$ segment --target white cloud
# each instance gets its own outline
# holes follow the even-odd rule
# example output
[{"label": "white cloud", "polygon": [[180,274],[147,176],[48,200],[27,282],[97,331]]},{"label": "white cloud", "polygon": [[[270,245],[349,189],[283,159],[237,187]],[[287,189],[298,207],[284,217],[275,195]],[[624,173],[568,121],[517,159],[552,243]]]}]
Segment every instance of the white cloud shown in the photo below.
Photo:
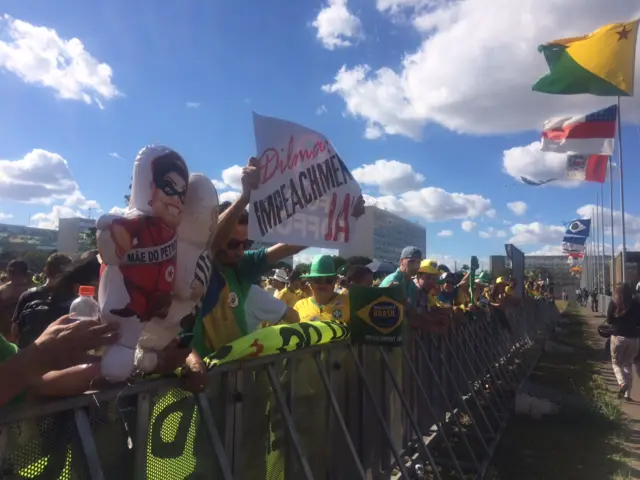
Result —
[{"label": "white cloud", "polygon": [[124,159],[121,155],[116,152],[110,152],[108,155],[112,157],[117,159],[124,160]]},{"label": "white cloud", "polygon": [[90,210],[94,213],[100,213],[101,211],[100,206],[98,202],[94,200],[89,200],[79,191],[81,190],[77,190],[65,199],[64,205],[69,207],[73,207],[85,210]]},{"label": "white cloud", "polygon": [[328,0],[328,4],[319,12],[317,17],[312,24],[317,30],[317,38],[320,40],[324,47],[330,50],[341,47],[347,47],[352,45],[354,40],[361,38],[362,34],[362,26],[360,20],[347,9],[347,0]]},{"label": "white cloud", "polygon": [[238,165],[234,165],[223,170],[221,174],[221,180],[215,179],[211,181],[218,190],[224,190],[228,189],[241,190],[242,188],[241,178],[242,174],[242,166]]},{"label": "white cloud", "polygon": [[464,231],[469,232],[473,231],[476,227],[478,225],[474,222],[467,220],[466,220],[461,223],[461,227]]},{"label": "white cloud", "polygon": [[507,203],[507,207],[516,215],[520,216],[525,214],[528,208],[528,207],[526,203],[522,201],[513,201],[515,202],[511,202]]},{"label": "white cloud", "polygon": [[478,233],[481,238],[493,238],[491,237],[503,238],[507,236],[507,232],[503,230],[497,229],[493,227],[488,227]]},{"label": "white cloud", "polygon": [[88,104],[95,103],[101,109],[104,101],[114,99],[121,94],[112,82],[113,69],[106,63],[101,63],[85,50],[83,43],[78,38],[62,39],[54,29],[31,24],[5,15],[0,16],[0,36],[5,40],[0,40],[0,68],[12,72],[27,83],[43,86],[53,89],[59,98],[83,101]]},{"label": "white cloud", "polygon": [[394,160],[383,160],[376,160],[373,164],[366,164],[352,171],[354,177],[360,184],[377,186],[381,194],[394,194],[417,189],[425,178],[422,174],[415,172],[411,165]]},{"label": "white cloud", "polygon": [[322,105],[316,109],[316,115],[322,115],[326,113],[328,111],[325,105]]},{"label": "white cloud", "polygon": [[13,218],[13,215],[11,214],[7,214],[0,212],[0,221],[7,220]]},{"label": "white cloud", "polygon": [[300,263],[311,263],[314,257],[321,255],[339,255],[339,250],[330,249],[322,248],[308,248],[293,256],[293,260],[294,266]]},{"label": "white cloud", "polygon": [[202,104],[199,102],[186,102],[186,107],[189,108],[199,108]]},{"label": "white cloud", "polygon": [[23,202],[50,203],[57,199],[65,199],[76,195],[78,199],[80,194],[78,186],[69,168],[67,161],[58,154],[35,148],[21,159],[17,160],[0,160],[0,198]]},{"label": "white cloud", "polygon": [[60,218],[84,217],[86,216],[82,212],[63,205],[54,205],[51,212],[47,213],[37,213],[31,217],[31,225],[39,228],[52,229],[58,229],[58,222]]},{"label": "white cloud", "polygon": [[546,245],[541,248],[525,255],[529,255],[546,256],[550,256],[567,255],[563,251],[561,245]]},{"label": "white cloud", "polygon": [[503,171],[523,184],[521,176],[536,181],[546,181],[552,179],[561,179],[553,182],[547,185],[559,187],[572,188],[579,186],[581,182],[564,180],[566,168],[566,155],[557,153],[540,151],[541,142],[537,141],[525,146],[521,146],[512,148],[503,152]]},{"label": "white cloud", "polygon": [[240,197],[241,193],[237,191],[227,191],[220,194],[219,195],[219,202],[222,203],[228,201],[233,203],[234,202]]},{"label": "white cloud", "polygon": [[511,227],[511,232],[513,236],[508,241],[516,246],[523,245],[550,244],[557,243],[558,245],[561,243],[565,228],[560,226],[548,225],[538,222],[526,224],[516,224]]},{"label": "white cloud", "polygon": [[[586,34],[607,23],[634,18],[640,15],[637,2],[603,2],[599,0],[549,0],[543,3],[535,0],[474,0],[458,1],[378,0],[378,8],[391,14],[406,13],[423,38],[414,51],[404,52],[398,60],[400,68],[385,66],[375,69],[366,64],[342,66],[330,84],[322,86],[325,92],[338,94],[344,100],[347,113],[364,121],[366,131],[420,138],[425,125],[434,122],[459,133],[492,134],[537,129],[546,118],[560,114],[575,114],[604,106],[612,101],[591,96],[562,96],[546,95],[530,91],[532,84],[548,71],[544,58],[536,49],[539,44],[560,38]],[[637,116],[638,99],[625,100],[629,115]],[[640,73],[640,61],[636,68]]]},{"label": "white cloud", "polygon": [[427,187],[419,190],[405,192],[397,196],[390,195],[375,197],[368,195],[363,195],[367,204],[376,206],[406,218],[416,218],[431,221],[438,221],[456,219],[476,218],[483,215],[492,208],[491,201],[479,195],[458,193],[450,193],[440,188],[432,187]]},{"label": "white cloud", "polygon": [[496,218],[497,214],[497,212],[495,209],[491,209],[484,213],[487,218],[493,219]]},{"label": "white cloud", "polygon": [[242,167],[238,165],[234,165],[230,167],[223,170],[221,175],[223,183],[229,187],[237,190],[241,190],[242,188],[241,178],[242,174]]},{"label": "white cloud", "polygon": [[225,186],[225,183],[219,180],[213,179],[212,182],[214,186],[215,186],[217,190],[223,190],[228,188],[226,184]]},{"label": "white cloud", "polygon": [[437,235],[437,236],[442,237],[449,237],[453,236],[453,231],[449,230],[441,230]]},{"label": "white cloud", "polygon": [[115,206],[111,208],[108,213],[110,214],[117,215],[124,215],[127,209],[123,207]]}]

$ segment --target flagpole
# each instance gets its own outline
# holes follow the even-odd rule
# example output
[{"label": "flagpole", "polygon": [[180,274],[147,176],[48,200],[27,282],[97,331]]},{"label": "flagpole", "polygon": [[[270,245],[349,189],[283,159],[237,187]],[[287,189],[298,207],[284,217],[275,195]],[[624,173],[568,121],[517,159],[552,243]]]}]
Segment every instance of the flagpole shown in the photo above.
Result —
[{"label": "flagpole", "polygon": [[[597,265],[596,260],[597,262],[596,245],[595,236],[590,233],[591,237],[591,246],[592,268],[592,281],[591,288],[593,289],[597,284]],[[591,218],[593,224],[595,220],[595,210],[592,206]]]},{"label": "flagpole", "polygon": [[605,245],[604,222],[604,185],[602,182],[600,185],[600,201],[601,199],[600,208],[600,224],[601,246],[602,244],[601,255],[602,281],[602,293],[604,296],[606,289],[606,269],[605,265],[606,251]]},{"label": "flagpole", "polygon": [[610,155],[609,160],[609,171],[610,203],[610,214],[611,236],[611,258],[610,269],[611,277],[610,281],[611,289],[612,293],[614,288],[615,282],[615,251],[614,232],[613,195],[613,175],[612,158]]},{"label": "flagpole", "polygon": [[599,194],[596,190],[596,201],[593,219],[592,222],[592,230],[594,234],[595,246],[595,257],[596,287],[599,291],[600,283],[600,267],[599,263],[600,249],[600,236],[598,232],[599,228],[599,217],[598,213],[599,209]]},{"label": "flagpole", "polygon": [[621,100],[619,95],[617,99],[617,106],[618,104],[617,112],[618,120],[617,124],[618,136],[618,158],[620,182],[620,201],[622,242],[621,263],[621,278],[622,282],[626,282],[626,233],[625,216],[624,193],[623,161],[622,150],[622,140],[621,117]]}]

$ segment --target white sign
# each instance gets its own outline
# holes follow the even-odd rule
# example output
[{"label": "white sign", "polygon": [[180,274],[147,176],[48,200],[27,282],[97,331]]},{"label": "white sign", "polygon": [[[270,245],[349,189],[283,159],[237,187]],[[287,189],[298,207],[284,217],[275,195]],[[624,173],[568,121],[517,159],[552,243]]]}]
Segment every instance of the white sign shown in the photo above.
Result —
[{"label": "white sign", "polygon": [[327,138],[321,134],[295,123],[254,114],[254,126],[261,178],[260,186],[251,194],[249,236],[253,240],[314,247],[337,248],[353,241],[355,224],[354,208],[361,199],[361,189]]}]

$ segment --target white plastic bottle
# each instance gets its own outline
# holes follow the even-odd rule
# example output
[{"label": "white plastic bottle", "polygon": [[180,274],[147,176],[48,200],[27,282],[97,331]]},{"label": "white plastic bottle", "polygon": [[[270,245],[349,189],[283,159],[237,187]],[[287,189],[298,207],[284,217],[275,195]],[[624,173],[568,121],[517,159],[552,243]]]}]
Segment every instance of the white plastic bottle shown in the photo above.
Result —
[{"label": "white plastic bottle", "polygon": [[75,321],[92,320],[98,320],[100,315],[100,308],[98,302],[93,297],[95,293],[95,288],[91,286],[79,286],[79,297],[73,301],[70,307],[70,318]]}]

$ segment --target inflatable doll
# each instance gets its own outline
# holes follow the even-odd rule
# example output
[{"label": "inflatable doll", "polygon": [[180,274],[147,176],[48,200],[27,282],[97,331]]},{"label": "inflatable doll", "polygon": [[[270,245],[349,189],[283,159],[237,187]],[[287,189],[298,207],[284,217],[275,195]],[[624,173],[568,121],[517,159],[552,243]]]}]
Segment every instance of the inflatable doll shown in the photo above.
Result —
[{"label": "inflatable doll", "polygon": [[141,150],[135,159],[129,208],[123,216],[106,215],[99,218],[97,224],[97,245],[103,265],[99,289],[99,300],[102,322],[118,323],[120,327],[120,341],[106,349],[101,364],[102,375],[110,381],[124,381],[133,371],[136,346],[145,324],[154,318],[166,318],[169,312],[176,271],[177,229],[182,219],[189,176],[185,161],[177,152],[160,145],[152,145]]},{"label": "inflatable doll", "polygon": [[148,373],[157,367],[157,356],[155,352],[163,349],[180,333],[182,320],[191,315],[196,315],[211,276],[212,262],[210,250],[217,225],[218,199],[217,191],[209,178],[201,174],[190,174],[184,212],[178,231],[177,260],[172,302],[166,318],[154,318],[144,326],[136,354],[136,366],[140,371]]}]

